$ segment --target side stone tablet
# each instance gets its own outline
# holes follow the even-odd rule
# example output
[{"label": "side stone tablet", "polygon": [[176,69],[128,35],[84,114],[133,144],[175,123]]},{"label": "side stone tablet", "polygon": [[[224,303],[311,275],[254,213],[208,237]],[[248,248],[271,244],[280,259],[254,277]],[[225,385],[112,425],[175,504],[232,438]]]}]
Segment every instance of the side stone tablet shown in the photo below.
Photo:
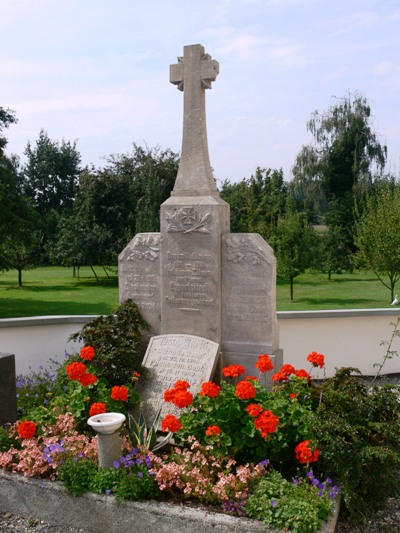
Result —
[{"label": "side stone tablet", "polygon": [[130,299],[137,303],[144,319],[151,325],[151,333],[157,335],[160,331],[161,324],[160,285],[160,233],[140,233],[136,235],[119,255],[119,296],[120,302]]},{"label": "side stone tablet", "polygon": [[259,234],[236,234],[230,233],[223,236],[223,244],[222,263],[223,267],[222,282],[223,305],[222,318],[222,348],[223,352],[250,353],[266,353],[273,354],[278,348],[278,326],[276,312],[276,260],[272,249]]}]

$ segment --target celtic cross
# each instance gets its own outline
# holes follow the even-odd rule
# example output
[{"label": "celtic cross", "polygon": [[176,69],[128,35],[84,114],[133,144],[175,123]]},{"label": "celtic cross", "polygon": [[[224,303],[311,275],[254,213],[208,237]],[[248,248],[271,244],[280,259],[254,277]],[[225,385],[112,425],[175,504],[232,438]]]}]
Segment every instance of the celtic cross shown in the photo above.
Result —
[{"label": "celtic cross", "polygon": [[178,57],[178,63],[170,66],[170,82],[178,87],[178,89],[184,92],[184,110],[182,148],[179,168],[172,196],[219,196],[213,177],[209,157],[206,126],[205,95],[205,89],[211,89],[211,82],[215,80],[219,72],[219,63],[212,59],[210,55],[205,53],[202,44],[184,46],[184,57]]}]

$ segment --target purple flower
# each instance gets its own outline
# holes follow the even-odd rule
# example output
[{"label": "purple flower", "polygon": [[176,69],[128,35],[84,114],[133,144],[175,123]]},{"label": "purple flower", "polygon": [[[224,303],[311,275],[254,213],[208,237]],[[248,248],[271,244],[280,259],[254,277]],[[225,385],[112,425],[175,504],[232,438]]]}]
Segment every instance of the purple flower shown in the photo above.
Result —
[{"label": "purple flower", "polygon": [[120,465],[119,461],[117,460],[116,459],[113,463],[114,468],[118,469]]},{"label": "purple flower", "polygon": [[299,480],[298,478],[294,478],[292,482],[293,485],[297,486],[299,484]]},{"label": "purple flower", "polygon": [[313,471],[311,469],[307,474],[307,478],[311,479],[311,481],[314,477]]},{"label": "purple flower", "polygon": [[271,502],[272,507],[276,507],[278,505],[278,501],[275,499],[274,498]]},{"label": "purple flower", "polygon": [[110,495],[111,491],[111,489],[106,489],[105,492],[106,495]]},{"label": "purple flower", "polygon": [[138,477],[141,478],[143,477],[143,472],[138,472]]}]

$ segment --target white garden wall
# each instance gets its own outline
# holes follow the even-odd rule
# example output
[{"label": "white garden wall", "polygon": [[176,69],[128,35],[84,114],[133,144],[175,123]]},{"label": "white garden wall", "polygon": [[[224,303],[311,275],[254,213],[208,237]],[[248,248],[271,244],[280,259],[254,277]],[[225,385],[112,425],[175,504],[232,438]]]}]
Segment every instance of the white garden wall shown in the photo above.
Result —
[{"label": "white garden wall", "polygon": [[[280,346],[283,350],[285,363],[290,363],[296,367],[310,369],[305,357],[313,350],[326,355],[327,375],[333,375],[335,367],[352,366],[359,368],[364,374],[371,375],[377,373],[373,363],[381,362],[386,351],[386,346],[380,346],[382,341],[389,341],[393,330],[391,323],[395,323],[400,315],[400,308],[384,309],[298,312],[278,312],[278,320],[280,331]],[[95,317],[86,315],[84,316],[55,316],[0,320],[0,352],[15,354],[17,373],[28,373],[30,368],[36,370],[42,365],[47,366],[50,359],[63,360],[65,351],[70,353],[77,350],[79,346],[68,341],[69,335],[80,330],[84,324]],[[384,373],[400,373],[400,356],[392,359],[384,366]],[[400,352],[400,338],[396,337],[392,349]]]}]

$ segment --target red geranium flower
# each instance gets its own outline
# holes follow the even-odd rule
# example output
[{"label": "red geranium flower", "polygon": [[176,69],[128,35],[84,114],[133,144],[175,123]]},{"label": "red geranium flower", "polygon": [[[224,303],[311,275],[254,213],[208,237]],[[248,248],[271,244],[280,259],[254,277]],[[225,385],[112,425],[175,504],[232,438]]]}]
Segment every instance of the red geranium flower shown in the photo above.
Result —
[{"label": "red geranium flower", "polygon": [[182,428],[182,424],[180,422],[174,415],[168,414],[167,414],[162,421],[161,426],[162,431],[164,432],[168,431],[171,432],[175,432]]},{"label": "red geranium flower", "polygon": [[223,368],[222,371],[225,377],[237,377],[244,374],[245,370],[243,366],[238,364],[234,365],[230,365],[226,367]]},{"label": "red geranium flower", "polygon": [[286,364],[281,367],[280,372],[282,374],[287,375],[287,376],[295,373],[295,369],[292,365],[288,364]]},{"label": "red geranium flower", "polygon": [[201,387],[200,395],[203,396],[208,396],[212,398],[214,398],[218,395],[220,391],[220,387],[214,383],[212,382],[204,382]]},{"label": "red geranium flower", "polygon": [[106,412],[106,407],[105,403],[101,402],[96,402],[98,403],[93,403],[90,407],[89,411],[89,415],[90,417],[98,415]]},{"label": "red geranium flower", "polygon": [[264,355],[259,355],[257,362],[255,366],[259,369],[261,373],[264,373],[268,371],[273,370],[273,364],[271,358],[266,354],[262,354]]},{"label": "red geranium flower", "polygon": [[258,404],[251,404],[246,407],[246,410],[251,417],[257,417],[263,410],[263,408]]},{"label": "red geranium flower", "polygon": [[278,382],[284,381],[288,381],[288,375],[281,372],[280,372],[273,374],[273,375],[271,379],[273,381],[280,381]]},{"label": "red geranium flower", "polygon": [[190,385],[187,381],[183,380],[178,380],[174,385],[173,387],[176,391],[181,390],[186,391],[189,387],[190,389]]},{"label": "red geranium flower", "polygon": [[90,361],[94,358],[95,354],[95,351],[93,347],[91,346],[84,346],[80,351],[80,357],[86,360]]},{"label": "red geranium flower", "polygon": [[298,369],[300,370],[296,370],[295,373],[296,376],[302,378],[307,378],[305,379],[310,380],[310,376],[308,372],[307,371],[303,369]]},{"label": "red geranium flower", "polygon": [[182,408],[186,407],[192,403],[193,401],[193,396],[189,391],[181,390],[176,390],[172,401],[174,405],[178,407],[178,408]]},{"label": "red geranium flower", "polygon": [[68,376],[71,380],[79,380],[81,376],[85,374],[86,372],[86,367],[84,363],[77,362],[73,362],[73,363],[66,365],[66,372]]},{"label": "red geranium flower", "polygon": [[28,420],[23,422],[22,422],[18,425],[17,430],[19,436],[24,439],[29,439],[33,437],[35,435],[37,427],[35,423]]},{"label": "red geranium flower", "polygon": [[270,411],[265,409],[254,421],[255,427],[261,432],[261,436],[264,438],[269,434],[275,432],[280,419]]},{"label": "red geranium flower", "polygon": [[235,393],[238,398],[243,399],[247,399],[254,398],[256,394],[256,390],[251,382],[247,381],[242,381],[238,383],[237,382]]},{"label": "red geranium flower", "polygon": [[97,380],[98,378],[92,374],[88,373],[86,373],[82,375],[78,380],[81,385],[85,387],[89,385],[94,384]]},{"label": "red geranium flower", "polygon": [[305,440],[300,443],[295,447],[295,451],[296,457],[299,462],[303,464],[317,461],[319,456],[318,449],[312,450],[310,446],[310,440]]},{"label": "red geranium flower", "polygon": [[324,365],[324,355],[318,353],[314,351],[315,352],[311,352],[307,357],[307,361],[311,362],[313,366],[319,366],[321,369]]},{"label": "red geranium flower", "polygon": [[129,392],[127,388],[126,387],[122,385],[123,386],[114,386],[111,391],[111,398],[115,400],[126,401],[127,401],[128,396]]},{"label": "red geranium flower", "polygon": [[209,426],[205,432],[206,436],[215,436],[219,435],[221,431],[219,427],[215,425],[213,426]]},{"label": "red geranium flower", "polygon": [[175,389],[167,389],[164,393],[164,401],[167,402],[172,402],[175,395]]}]

